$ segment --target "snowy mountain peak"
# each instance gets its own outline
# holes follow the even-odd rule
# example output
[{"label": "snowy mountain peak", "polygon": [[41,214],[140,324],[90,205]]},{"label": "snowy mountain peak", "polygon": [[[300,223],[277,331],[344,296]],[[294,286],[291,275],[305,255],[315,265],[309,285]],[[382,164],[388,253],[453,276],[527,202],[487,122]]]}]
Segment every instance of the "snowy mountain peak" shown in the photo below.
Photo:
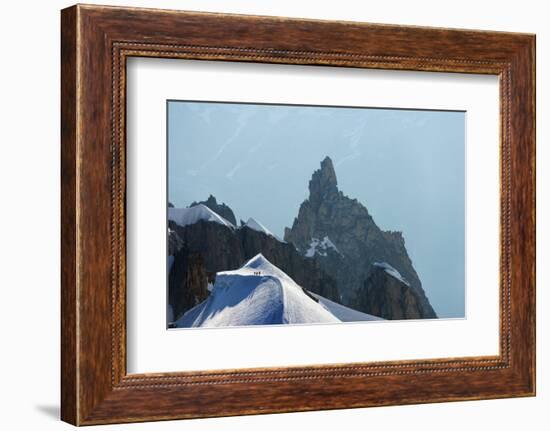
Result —
[{"label": "snowy mountain peak", "polygon": [[211,193],[208,198],[204,201],[195,201],[188,206],[191,207],[196,206],[200,204],[203,204],[210,209],[231,223],[235,226],[237,225],[236,219],[234,214],[231,208],[222,202],[218,203],[215,197]]},{"label": "snowy mountain peak", "polygon": [[168,220],[172,221],[182,227],[188,225],[194,224],[202,220],[208,222],[214,222],[228,227],[233,229],[234,225],[219,215],[203,204],[199,204],[188,208],[168,208]]},{"label": "snowy mountain peak", "polygon": [[246,227],[252,230],[263,233],[276,239],[281,242],[284,242],[279,237],[274,234],[262,224],[262,223],[251,217],[250,217],[246,223],[242,224],[242,227]]},{"label": "snowy mountain peak", "polygon": [[188,311],[176,322],[176,327],[216,327],[281,324],[318,323],[331,323],[341,321],[325,307],[308,296],[299,285],[294,282],[289,276],[270,262],[260,253],[255,256],[238,269],[230,271],[219,272],[209,297],[204,301]]},{"label": "snowy mountain peak", "polygon": [[248,221],[243,225],[251,229],[256,231],[265,233],[267,235],[274,236],[265,226],[253,218],[252,217],[248,219]]},{"label": "snowy mountain peak", "polygon": [[295,284],[293,280],[283,271],[276,266],[271,263],[262,253],[258,253],[258,254],[245,263],[240,269],[233,271],[227,271],[219,274],[237,273],[250,275],[251,274],[265,276],[272,276],[287,281],[289,281],[293,284]]},{"label": "snowy mountain peak", "polygon": [[271,267],[275,268],[275,267],[268,259],[264,257],[262,253],[259,253],[256,255],[248,261],[243,265],[243,268],[252,268],[256,269],[261,268],[266,268]]}]

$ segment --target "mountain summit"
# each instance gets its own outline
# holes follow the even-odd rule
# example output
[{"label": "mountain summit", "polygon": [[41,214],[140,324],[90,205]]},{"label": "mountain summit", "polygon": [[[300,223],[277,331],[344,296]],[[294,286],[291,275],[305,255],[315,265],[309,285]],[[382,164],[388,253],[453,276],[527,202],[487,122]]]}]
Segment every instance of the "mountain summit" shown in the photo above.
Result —
[{"label": "mountain summit", "polygon": [[[380,316],[391,319],[395,316],[408,316],[408,318],[427,318],[436,317],[435,313],[424,293],[421,283],[405,248],[405,242],[401,232],[383,231],[376,224],[366,207],[357,201],[346,196],[338,189],[336,173],[331,159],[327,157],[320,163],[320,168],[314,172],[309,183],[309,197],[301,204],[298,215],[294,220],[292,228],[286,228],[284,240],[295,245],[301,254],[316,261],[325,272],[337,280],[343,304],[356,307],[361,311],[372,314],[372,301],[365,301],[364,297],[367,291],[372,297],[377,289],[384,289],[383,279],[395,286],[395,278],[389,277],[388,271],[376,279],[376,286],[370,286],[373,272],[378,273],[377,262],[385,262],[403,276],[407,283],[397,280],[400,289],[393,306],[385,307],[385,315]],[[332,247],[319,248],[320,243],[331,244]],[[381,307],[376,306],[378,313]]]},{"label": "mountain summit", "polygon": [[309,183],[310,199],[316,202],[320,202],[323,199],[338,193],[336,172],[335,171],[332,160],[327,156],[321,163],[321,169],[315,171]]},{"label": "mountain summit", "polygon": [[278,324],[321,323],[333,323],[341,321],[322,304],[308,296],[300,286],[285,273],[270,262],[260,253],[252,258],[237,270],[219,272],[216,276],[216,280],[210,295],[207,299],[184,314],[176,323],[176,327],[219,327]]},{"label": "mountain summit", "polygon": [[309,185],[309,197],[300,206],[298,216],[295,218],[291,229],[285,228],[285,240],[293,243],[301,251],[305,252],[311,247],[313,243],[327,237],[346,257],[357,258],[361,257],[360,243],[367,239],[368,234],[378,229],[367,209],[355,199],[350,199],[338,190],[336,173],[331,159],[327,156],[321,163],[321,168],[313,172]]}]

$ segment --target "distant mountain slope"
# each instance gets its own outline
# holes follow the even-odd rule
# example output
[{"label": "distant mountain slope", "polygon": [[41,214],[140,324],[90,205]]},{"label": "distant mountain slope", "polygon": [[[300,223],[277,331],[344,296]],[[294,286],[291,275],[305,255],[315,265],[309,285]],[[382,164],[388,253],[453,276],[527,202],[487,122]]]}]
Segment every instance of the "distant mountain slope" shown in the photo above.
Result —
[{"label": "distant mountain slope", "polygon": [[360,307],[359,310],[371,314],[377,314],[368,307],[372,304],[357,297],[366,293],[362,287],[372,271],[372,265],[376,262],[385,262],[401,274],[415,294],[416,301],[406,303],[411,308],[404,313],[399,312],[395,317],[390,314],[387,318],[401,318],[412,315],[428,318],[437,317],[425,294],[418,276],[407,253],[403,236],[400,232],[382,231],[376,224],[366,207],[357,201],[346,196],[338,189],[336,173],[331,159],[327,156],[321,163],[321,168],[314,172],[309,183],[309,197],[302,204],[291,228],[286,228],[284,240],[295,245],[302,255],[306,256],[319,263],[320,267],[337,281],[343,304]]},{"label": "distant mountain slope", "polygon": [[[302,288],[290,277],[266,259],[262,254],[257,254],[240,268],[232,271],[225,271],[218,273],[211,294],[206,300],[184,314],[181,318],[177,320],[175,326],[180,328],[191,327],[219,327],[278,324],[328,323],[334,323],[342,321],[330,311],[334,304],[325,305],[325,299],[316,295],[318,301],[307,295]],[[370,320],[366,318],[361,320]]]}]

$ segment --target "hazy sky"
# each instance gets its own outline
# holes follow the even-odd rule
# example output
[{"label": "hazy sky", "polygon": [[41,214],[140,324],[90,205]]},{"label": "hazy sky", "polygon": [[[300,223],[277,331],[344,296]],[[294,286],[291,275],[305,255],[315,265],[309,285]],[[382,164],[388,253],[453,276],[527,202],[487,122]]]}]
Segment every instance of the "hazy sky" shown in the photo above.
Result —
[{"label": "hazy sky", "polygon": [[290,227],[301,203],[308,195],[308,183],[314,170],[318,169],[321,161],[327,155],[333,159],[340,191],[365,205],[379,227],[385,230],[399,230],[403,232],[407,250],[428,297],[439,317],[464,317],[465,247],[465,112],[455,112],[273,105],[208,103],[169,101],[168,106],[168,199],[177,207],[187,206],[193,201],[204,200],[211,194],[231,207],[238,221],[252,216],[282,238],[285,225]]}]

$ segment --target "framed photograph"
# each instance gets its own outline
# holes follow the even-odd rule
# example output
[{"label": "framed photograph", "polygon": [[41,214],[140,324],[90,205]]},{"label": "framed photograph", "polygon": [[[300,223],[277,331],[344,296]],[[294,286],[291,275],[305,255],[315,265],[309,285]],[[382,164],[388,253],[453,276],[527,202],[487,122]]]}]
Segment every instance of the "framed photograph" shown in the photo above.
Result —
[{"label": "framed photograph", "polygon": [[62,10],[62,155],[62,420],[82,425],[528,396],[535,395],[535,35],[81,5]]}]

